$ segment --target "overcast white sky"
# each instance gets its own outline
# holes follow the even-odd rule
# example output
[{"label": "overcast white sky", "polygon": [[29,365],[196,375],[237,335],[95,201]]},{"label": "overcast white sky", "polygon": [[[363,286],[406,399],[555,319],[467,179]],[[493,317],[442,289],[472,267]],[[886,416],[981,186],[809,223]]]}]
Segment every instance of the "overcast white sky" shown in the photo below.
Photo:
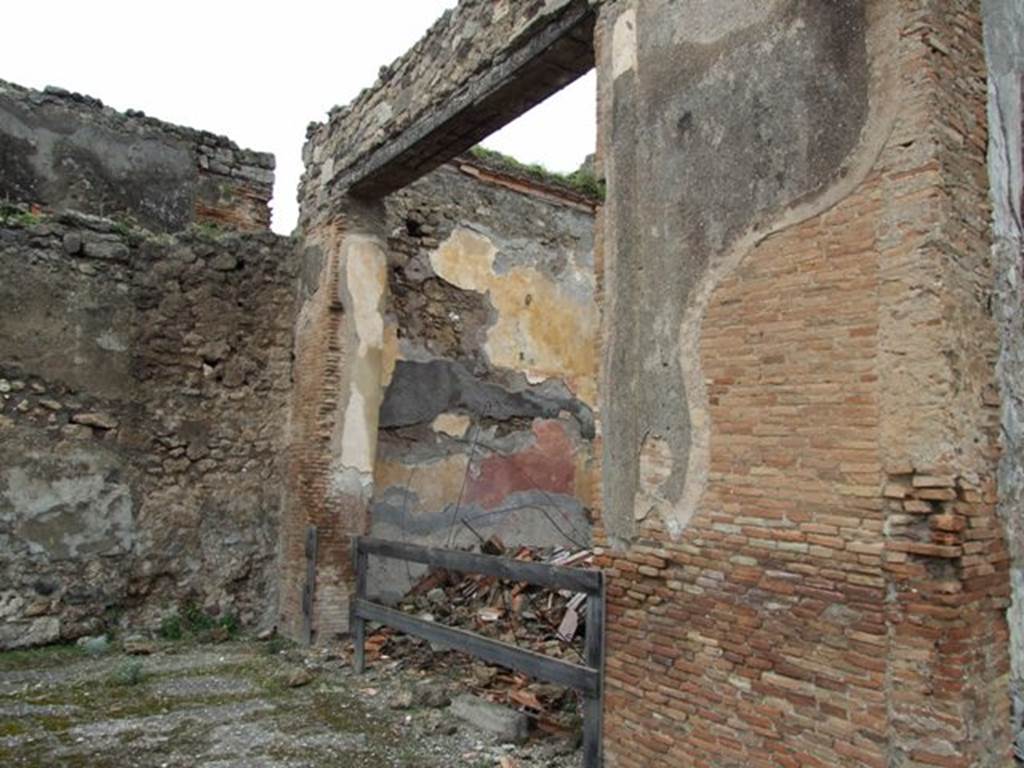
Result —
[{"label": "overcast white sky", "polygon": [[[0,78],[38,89],[50,84],[91,95],[120,110],[135,108],[162,119],[227,135],[244,147],[275,153],[277,160],[274,230],[289,233],[297,217],[295,191],[301,171],[301,150],[308,122],[322,119],[331,105],[347,103],[376,79],[378,69],[406,51],[455,0],[291,0],[285,3],[268,0],[178,0],[158,3],[141,0],[35,0],[3,3]],[[593,72],[483,143],[527,162],[540,162],[553,170],[574,171],[595,146],[595,82]]]}]

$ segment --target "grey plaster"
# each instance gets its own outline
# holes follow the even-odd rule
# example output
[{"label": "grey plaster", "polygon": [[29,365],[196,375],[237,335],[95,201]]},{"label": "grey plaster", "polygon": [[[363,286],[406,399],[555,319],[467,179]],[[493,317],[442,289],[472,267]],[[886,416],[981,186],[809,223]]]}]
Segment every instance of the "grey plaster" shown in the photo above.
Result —
[{"label": "grey plaster", "polygon": [[[507,547],[520,546],[586,548],[591,543],[591,523],[580,500],[570,496],[537,490],[510,493],[497,508],[485,509],[477,504],[448,504],[442,509],[423,509],[416,494],[408,489],[392,487],[377,496],[371,508],[371,535],[391,540],[412,542],[423,545],[460,548],[479,543],[478,536],[486,539],[495,534]],[[394,561],[375,559],[371,561],[369,587],[374,595],[389,600],[399,600],[426,569]]]},{"label": "grey plaster", "polygon": [[[698,1],[652,0],[635,5],[636,66],[616,66],[617,78],[606,87],[612,99],[604,118],[611,148],[605,160],[610,192],[605,219],[609,223],[606,314],[616,319],[608,329],[601,391],[616,393],[603,403],[605,522],[613,537],[631,537],[641,446],[650,436],[667,442],[673,461],[673,471],[658,493],[672,503],[679,501],[685,485],[691,430],[681,365],[679,332],[693,289],[714,255],[724,253],[743,233],[829,186],[857,142],[868,111],[864,4],[861,0],[821,3],[805,0],[784,0],[736,14],[721,13]],[[618,4],[601,23],[611,26],[625,4]],[[614,68],[602,65],[601,72],[610,76]]]},{"label": "grey plaster", "polygon": [[72,210],[131,220],[153,231],[180,231],[199,219],[249,229],[265,228],[271,219],[268,205],[273,189],[274,156],[240,148],[228,138],[160,121],[135,110],[120,114],[97,99],[51,87],[39,92],[0,80],[0,200],[41,206],[55,210]]},{"label": "grey plaster", "polygon": [[[132,389],[131,362],[126,350],[135,314],[131,298],[125,291],[117,289],[118,278],[127,280],[126,276],[103,274],[79,274],[72,280],[59,278],[59,264],[46,262],[40,250],[24,242],[0,249],[0,269],[6,275],[17,275],[17,279],[0,279],[0,331],[6,363],[14,363],[48,378],[54,378],[106,397],[126,396]],[[127,246],[116,237],[87,231],[79,240],[88,240],[89,249],[84,255],[99,259],[128,252]]]},{"label": "grey plaster", "polygon": [[57,453],[39,453],[21,448],[15,453],[0,448],[5,467],[0,472],[0,525],[12,530],[16,541],[25,545],[31,554],[43,554],[54,560],[74,559],[90,556],[123,554],[131,550],[135,536],[131,490],[121,478],[121,461],[113,454],[100,450],[74,449]]},{"label": "grey plaster", "polygon": [[145,225],[160,230],[181,229],[194,219],[193,203],[198,172],[189,149],[179,142],[137,136],[82,122],[77,116],[57,107],[43,107],[28,111],[22,103],[0,96],[0,169],[0,196],[48,203],[58,208],[101,214],[129,213]]},{"label": "grey plaster", "polygon": [[381,407],[379,427],[383,429],[429,423],[440,414],[461,409],[481,418],[502,421],[517,418],[555,418],[564,410],[575,416],[585,437],[593,437],[593,413],[585,404],[550,387],[538,386],[515,392],[476,377],[463,365],[455,361],[437,360],[428,362],[399,361]]}]

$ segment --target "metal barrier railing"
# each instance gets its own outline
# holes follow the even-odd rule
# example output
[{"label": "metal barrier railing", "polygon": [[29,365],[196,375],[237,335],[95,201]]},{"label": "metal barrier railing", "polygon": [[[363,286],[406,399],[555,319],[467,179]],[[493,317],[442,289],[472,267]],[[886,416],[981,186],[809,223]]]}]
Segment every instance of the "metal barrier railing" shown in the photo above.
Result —
[{"label": "metal barrier railing", "polygon": [[[366,621],[372,621],[476,657],[488,662],[510,668],[544,681],[577,689],[583,694],[583,768],[598,768],[602,763],[601,746],[605,619],[605,598],[604,575],[599,571],[515,560],[510,558],[414,545],[359,536],[354,543],[356,586],[356,598],[352,606],[351,624],[355,649],[354,670],[361,675],[365,668]],[[587,594],[583,666],[541,654],[461,629],[423,620],[366,599],[368,559],[370,555],[422,564],[456,572],[488,575],[501,579]]]}]

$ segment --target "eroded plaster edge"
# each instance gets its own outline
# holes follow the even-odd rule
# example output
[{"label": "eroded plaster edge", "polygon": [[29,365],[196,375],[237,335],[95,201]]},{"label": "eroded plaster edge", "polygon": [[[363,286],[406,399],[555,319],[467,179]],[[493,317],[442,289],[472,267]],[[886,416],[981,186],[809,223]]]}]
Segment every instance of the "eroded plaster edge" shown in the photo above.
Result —
[{"label": "eroded plaster edge", "polygon": [[893,132],[898,112],[898,79],[892,56],[899,43],[898,27],[894,22],[893,9],[887,9],[888,16],[869,26],[868,60],[878,62],[872,73],[869,110],[858,145],[837,172],[838,180],[813,198],[790,207],[769,224],[750,228],[728,252],[711,261],[694,288],[680,327],[679,355],[691,427],[691,440],[683,490],[679,501],[664,514],[664,521],[671,536],[678,540],[695,514],[708,486],[711,455],[711,428],[710,405],[700,352],[703,323],[714,293],[720,284],[742,266],[746,258],[769,238],[825,213],[853,194],[867,179],[879,160]]}]

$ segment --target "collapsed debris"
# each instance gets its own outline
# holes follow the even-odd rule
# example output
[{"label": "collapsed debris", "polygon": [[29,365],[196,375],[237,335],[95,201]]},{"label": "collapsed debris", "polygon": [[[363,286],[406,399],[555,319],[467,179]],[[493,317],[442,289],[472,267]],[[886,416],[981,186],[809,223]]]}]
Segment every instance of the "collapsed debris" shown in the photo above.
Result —
[{"label": "collapsed debris", "polygon": [[[442,569],[430,569],[409,591],[397,607],[417,618],[463,629],[531,651],[578,664],[583,664],[587,595],[535,586],[522,582],[506,582],[484,574],[462,575]],[[483,699],[515,708],[529,717],[540,731],[565,736],[579,729],[578,696],[573,690],[532,680],[526,675],[476,661],[467,664],[465,655],[385,627],[368,635],[365,645],[366,660],[391,660],[407,668],[426,670],[446,669],[461,679],[465,688]],[[481,544],[482,553],[509,557],[521,561],[569,567],[590,567],[593,561],[593,551],[521,546],[509,552],[496,536]]]}]

